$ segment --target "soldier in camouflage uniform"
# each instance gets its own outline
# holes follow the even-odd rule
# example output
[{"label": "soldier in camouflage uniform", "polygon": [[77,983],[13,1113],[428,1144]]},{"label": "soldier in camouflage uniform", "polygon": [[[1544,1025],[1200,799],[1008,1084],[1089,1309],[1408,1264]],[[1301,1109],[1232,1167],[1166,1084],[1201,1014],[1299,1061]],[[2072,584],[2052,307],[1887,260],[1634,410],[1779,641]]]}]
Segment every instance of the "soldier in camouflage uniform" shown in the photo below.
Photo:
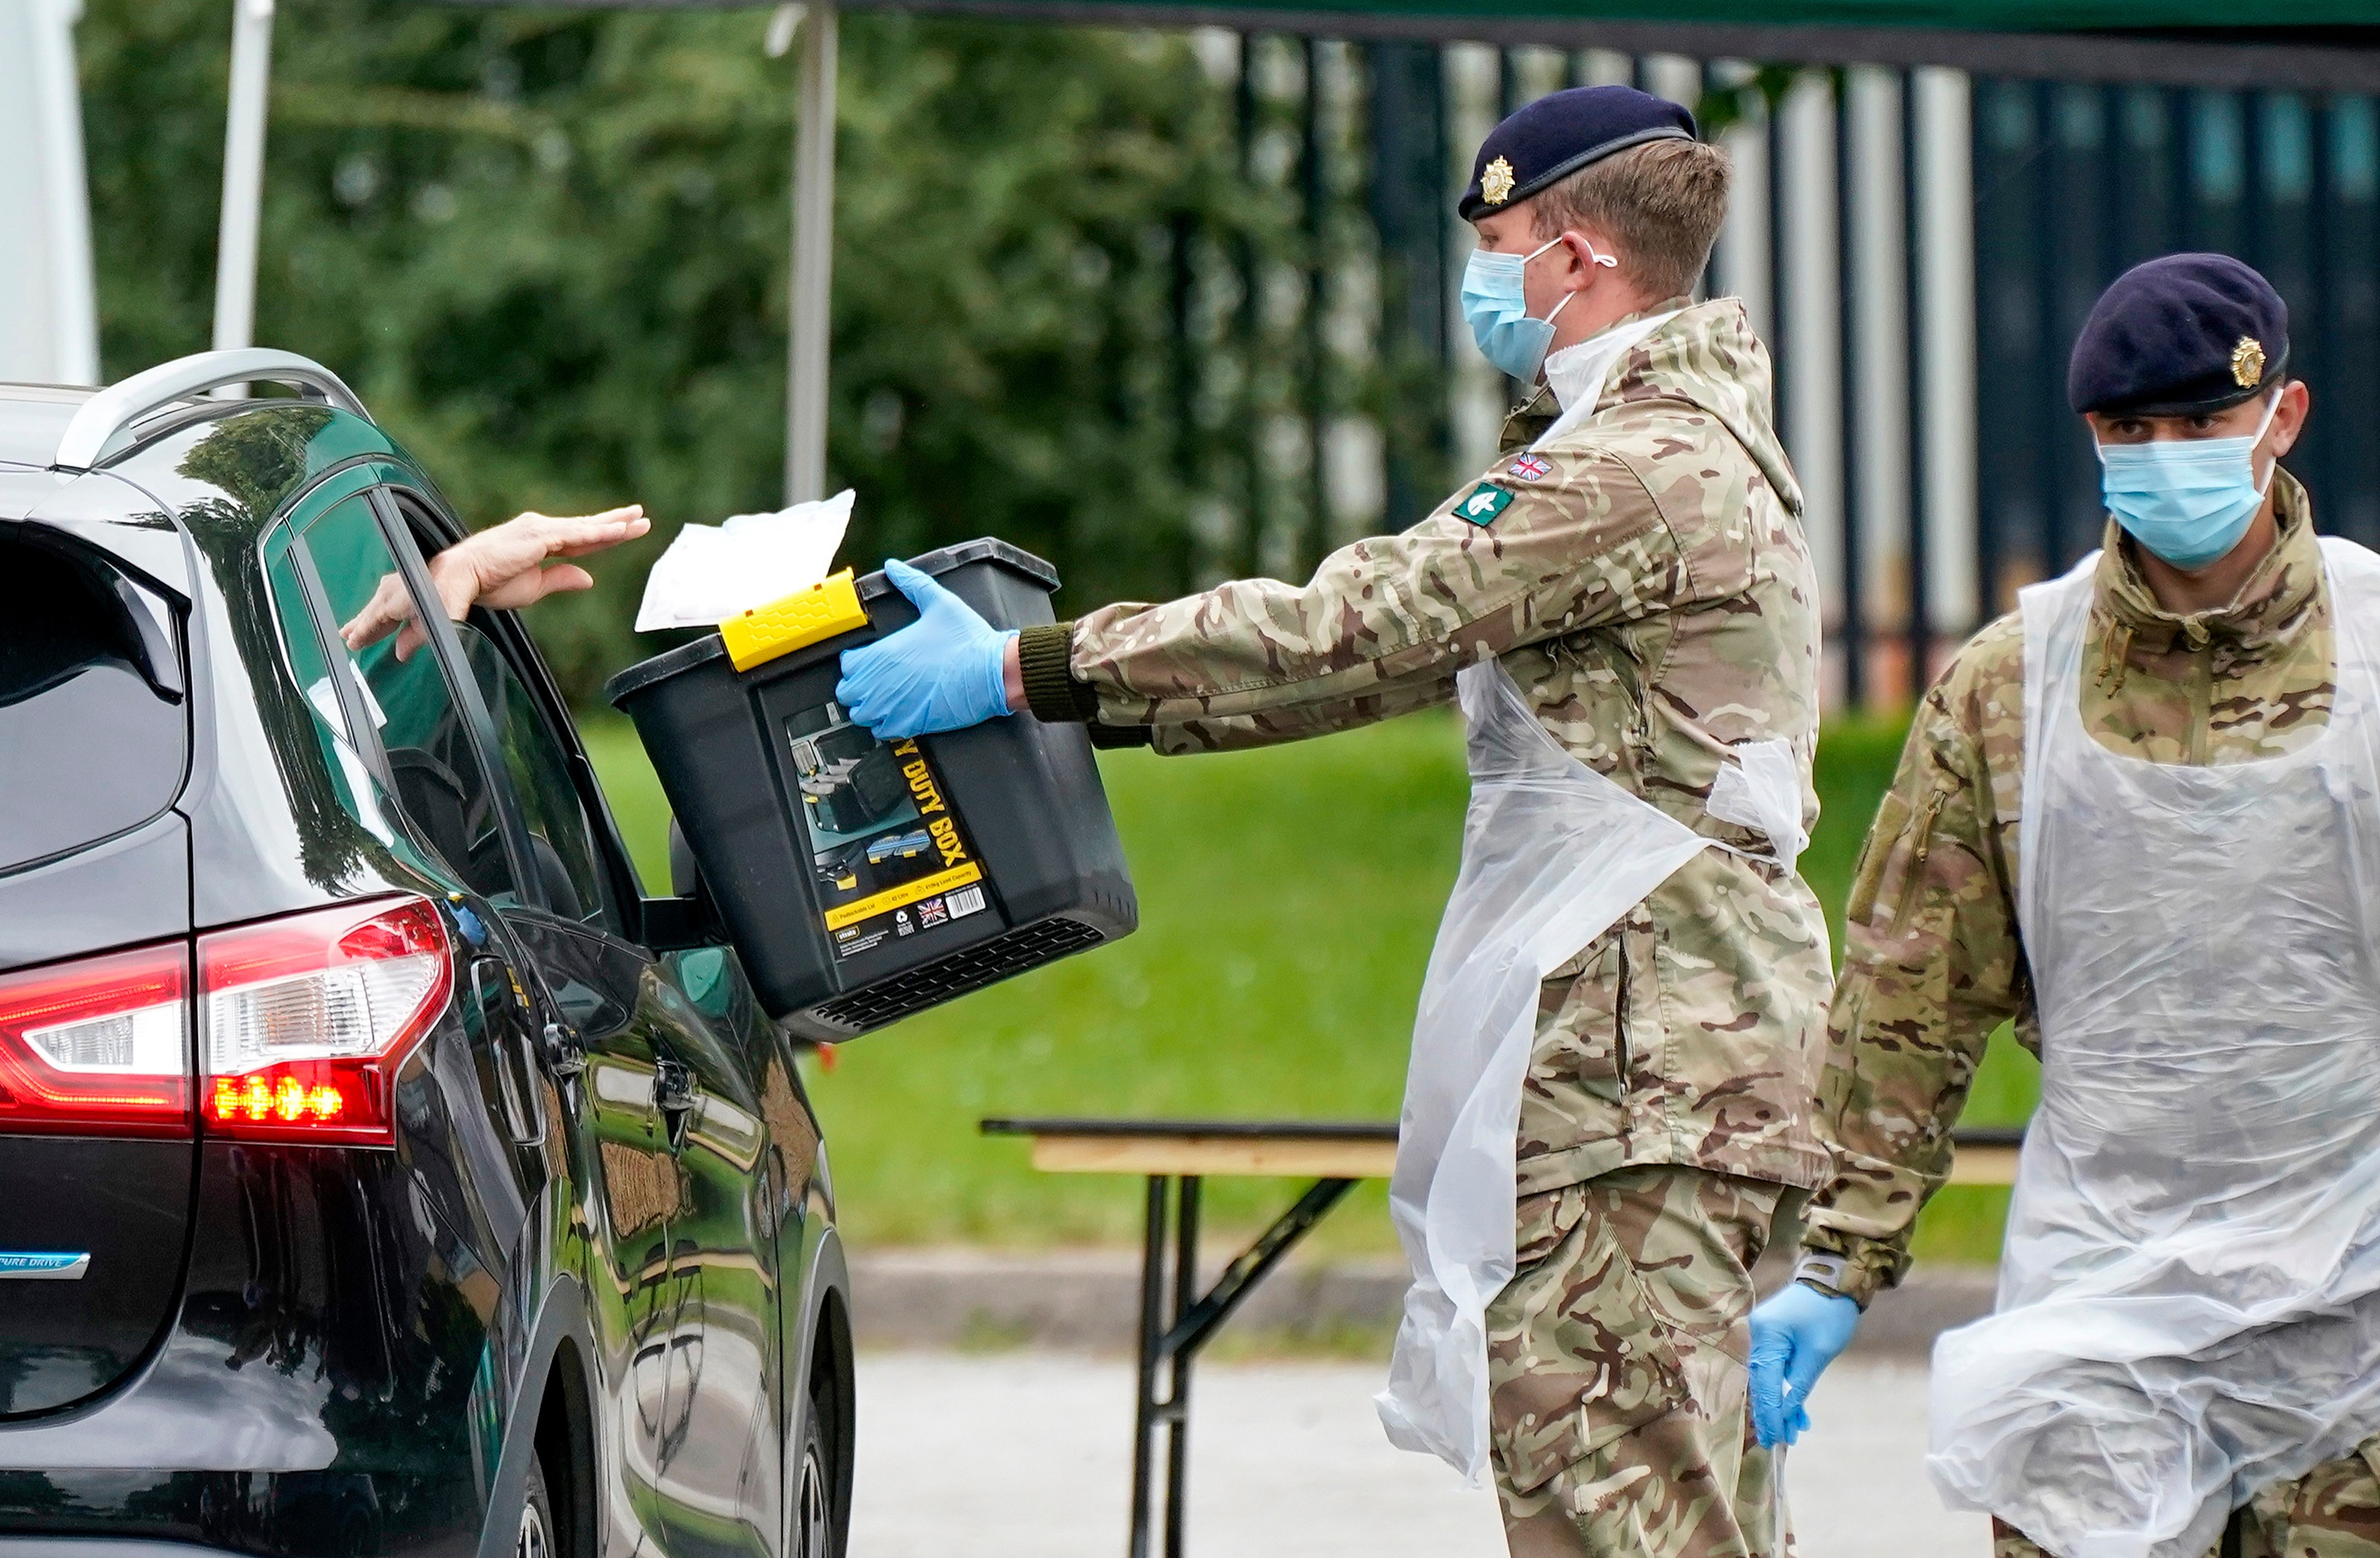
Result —
[{"label": "soldier in camouflage uniform", "polygon": [[[1490,1444],[1514,1553],[1745,1558],[1773,1550],[1766,1455],[1750,1437],[1744,1378],[1753,1264],[1784,1192],[1815,1187],[1826,1171],[1808,1123],[1831,969],[1819,905],[1760,832],[1711,818],[1704,804],[1736,744],[1781,737],[1797,763],[1802,829],[1816,820],[1808,771],[1817,726],[1819,618],[1797,486],[1771,421],[1769,361],[1736,299],[1689,300],[1724,210],[1724,155],[1694,140],[1685,111],[1621,87],[1557,93],[1508,120],[1483,147],[1466,212],[1507,252],[1548,251],[1578,284],[1572,338],[1652,324],[1566,420],[1559,349],[1546,387],[1507,424],[1504,453],[1413,529],[1338,550],[1303,584],[1242,579],[1166,604],[1120,604],[1024,634],[1004,651],[1009,683],[997,693],[973,628],[955,621],[942,645],[900,650],[905,632],[846,656],[842,701],[881,734],[964,723],[1022,705],[1044,720],[1086,722],[1102,746],[1146,742],[1165,754],[1211,751],[1306,738],[1451,700],[1460,669],[1498,656],[1540,723],[1580,762],[1722,846],[1705,849],[1544,982],[1518,1126],[1517,1273],[1489,1311]],[[1572,111],[1646,105],[1672,128],[1583,166]],[[948,607],[925,593],[927,640]],[[937,711],[901,712],[912,692]]]},{"label": "soldier in camouflage uniform", "polygon": [[[2025,632],[2017,612],[1988,625],[1961,650],[1921,703],[1894,783],[1870,832],[1847,908],[1848,947],[1831,1013],[1818,1119],[1834,1154],[1834,1175],[1811,1203],[1798,1275],[1802,1284],[1862,1305],[1902,1276],[1916,1213],[1949,1175],[1955,1125],[1992,1030],[2012,1017],[2019,1043],[2041,1053],[2017,909],[2019,822],[2025,805]],[[2333,615],[2306,488],[2281,470],[2255,526],[2203,579],[2183,578],[2109,518],[2098,560],[2080,694],[2082,725],[2103,749],[2161,764],[2217,765],[2249,762],[2303,749],[2325,730],[2333,699]],[[2380,1440],[2296,1479],[2265,1488],[2236,1516],[2224,1558],[2380,1558]],[[2285,374],[2285,345],[2243,352],[2227,334],[2214,345],[2234,359],[2245,422]],[[2285,454],[2305,415],[2305,390],[2293,383],[2280,392],[2271,449]],[[2042,1547],[1998,1521],[1994,1558],[2044,1558]],[[2244,288],[2270,295],[2261,277],[2229,261]],[[1755,1323],[1764,1355],[1771,1341],[1767,1306]],[[1755,1362],[1755,1394],[1773,1389]],[[2101,419],[2120,438],[2119,410]],[[2182,255],[2152,266],[2221,258]],[[2078,376],[2089,348],[2078,343]]]}]

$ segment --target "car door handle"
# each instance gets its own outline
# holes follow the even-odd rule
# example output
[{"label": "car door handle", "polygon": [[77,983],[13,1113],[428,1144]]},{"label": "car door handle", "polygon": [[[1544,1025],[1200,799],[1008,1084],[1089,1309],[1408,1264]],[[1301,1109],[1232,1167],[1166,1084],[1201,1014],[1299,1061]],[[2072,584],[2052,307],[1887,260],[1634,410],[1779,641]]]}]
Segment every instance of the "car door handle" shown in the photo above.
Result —
[{"label": "car door handle", "polygon": [[655,1062],[654,1102],[662,1116],[672,1151],[682,1150],[686,1143],[688,1122],[700,1095],[693,1071],[681,1063],[665,1059]]},{"label": "car door handle", "polygon": [[586,1066],[586,1050],[582,1036],[574,1029],[565,1023],[550,1021],[543,1026],[541,1036],[541,1053],[548,1070],[559,1079],[582,1075]]},{"label": "car door handle", "polygon": [[666,1114],[683,1114],[694,1107],[699,1096],[699,1089],[691,1069],[681,1063],[662,1059],[655,1065],[654,1099],[656,1106]]}]

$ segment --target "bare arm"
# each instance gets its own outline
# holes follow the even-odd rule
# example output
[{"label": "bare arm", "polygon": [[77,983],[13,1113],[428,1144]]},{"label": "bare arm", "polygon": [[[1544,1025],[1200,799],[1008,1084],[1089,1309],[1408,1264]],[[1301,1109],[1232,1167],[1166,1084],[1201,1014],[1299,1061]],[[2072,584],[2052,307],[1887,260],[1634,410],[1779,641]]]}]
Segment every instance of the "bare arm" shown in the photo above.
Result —
[{"label": "bare arm", "polygon": [[[429,577],[450,620],[462,621],[475,603],[500,610],[523,607],[553,593],[588,589],[595,582],[586,568],[552,560],[586,555],[643,535],[651,528],[640,506],[632,505],[585,517],[552,517],[531,512],[470,536],[428,559]],[[340,629],[349,651],[359,651],[396,631],[396,654],[405,660],[426,640],[426,633],[414,617],[411,599],[397,575],[384,577],[370,601]]]}]

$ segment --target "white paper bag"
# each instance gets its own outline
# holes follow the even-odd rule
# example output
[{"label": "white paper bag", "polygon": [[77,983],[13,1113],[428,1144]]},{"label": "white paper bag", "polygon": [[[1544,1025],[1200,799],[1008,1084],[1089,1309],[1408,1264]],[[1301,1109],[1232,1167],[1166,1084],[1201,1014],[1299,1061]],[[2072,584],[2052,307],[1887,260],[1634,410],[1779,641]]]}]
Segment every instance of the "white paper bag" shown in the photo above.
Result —
[{"label": "white paper bag", "polygon": [[650,571],[635,627],[638,632],[681,627],[711,627],[744,611],[806,589],[827,576],[847,529],[855,494],[848,489],[829,499],[801,504],[771,513],[734,516],[719,526],[686,523]]}]

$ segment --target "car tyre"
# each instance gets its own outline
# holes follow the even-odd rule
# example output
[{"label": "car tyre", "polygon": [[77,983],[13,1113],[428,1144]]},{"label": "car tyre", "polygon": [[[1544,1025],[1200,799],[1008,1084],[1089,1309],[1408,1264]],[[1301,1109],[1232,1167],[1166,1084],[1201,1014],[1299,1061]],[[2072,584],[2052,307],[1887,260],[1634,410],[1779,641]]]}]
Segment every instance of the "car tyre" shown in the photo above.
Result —
[{"label": "car tyre", "polygon": [[541,1455],[531,1459],[514,1549],[515,1558],[560,1558],[555,1519]]},{"label": "car tyre", "polygon": [[837,1515],[838,1468],[821,1426],[829,1405],[814,1394],[805,1415],[803,1435],[795,1472],[792,1558],[843,1558],[845,1539]]}]

